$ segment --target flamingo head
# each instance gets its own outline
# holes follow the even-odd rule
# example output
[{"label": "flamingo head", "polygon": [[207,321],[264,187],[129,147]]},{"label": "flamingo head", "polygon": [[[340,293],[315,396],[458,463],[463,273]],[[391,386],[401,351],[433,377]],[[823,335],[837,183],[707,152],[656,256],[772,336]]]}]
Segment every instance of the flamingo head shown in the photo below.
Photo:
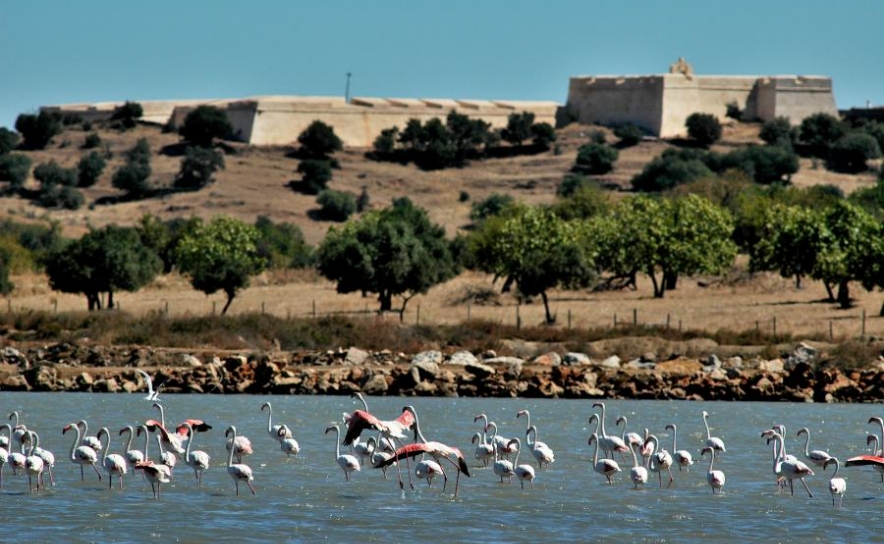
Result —
[{"label": "flamingo head", "polygon": [[870,417],[870,419],[868,421],[869,424],[874,423],[882,424],[882,420],[883,421],[881,417],[875,417],[877,416],[873,417]]},{"label": "flamingo head", "polygon": [[705,454],[707,452],[712,453],[714,457],[714,454],[713,449],[710,447],[703,447],[701,451],[701,456]]},{"label": "flamingo head", "polygon": [[878,439],[879,438],[875,435],[870,434],[870,435],[867,436],[867,441],[866,439],[867,445],[869,445],[873,442],[875,442],[877,445]]},{"label": "flamingo head", "polygon": [[598,441],[597,440],[597,434],[595,433],[593,433],[589,436],[587,444],[591,446],[594,442]]},{"label": "flamingo head", "polygon": [[328,434],[330,432],[338,429],[337,426],[331,426],[327,428],[326,429],[324,434]]},{"label": "flamingo head", "polygon": [[594,422],[598,422],[599,419],[597,414],[592,414],[589,418],[588,423],[590,424]]},{"label": "flamingo head", "polygon": [[260,410],[262,411],[266,408],[265,407],[272,411],[272,408],[269,402],[264,402],[261,406]]},{"label": "flamingo head", "polygon": [[709,415],[707,411],[704,410],[702,413],[702,417],[705,419],[706,417],[707,419]]},{"label": "flamingo head", "polygon": [[802,428],[797,431],[796,436],[800,436],[802,434],[809,434],[809,432],[808,428],[804,427],[806,428]]},{"label": "flamingo head", "polygon": [[63,429],[63,434],[72,429],[77,425],[73,424],[67,424]]},{"label": "flamingo head", "polygon": [[526,410],[519,410],[521,411],[517,412],[517,418],[521,417],[522,415],[526,415],[526,416],[530,413]]},{"label": "flamingo head", "polygon": [[824,471],[830,464],[836,464],[836,466],[839,462],[837,458],[836,457],[832,457],[824,461],[824,462],[822,467]]},{"label": "flamingo head", "polygon": [[595,408],[597,407],[604,408],[605,406],[606,405],[602,402],[596,402],[591,405]]},{"label": "flamingo head", "polygon": [[481,433],[477,432],[472,436],[471,443],[475,444],[476,442],[481,440]]},{"label": "flamingo head", "polygon": [[675,424],[667,424],[664,428],[664,430],[668,430],[671,429],[675,432],[676,428]]},{"label": "flamingo head", "polygon": [[618,425],[622,422],[624,422],[625,425],[627,422],[627,418],[624,416],[619,416],[615,422],[615,426],[620,426]]},{"label": "flamingo head", "polygon": [[520,442],[519,438],[512,438],[507,444],[507,450],[511,450],[514,443],[517,447],[517,449],[521,449],[520,446]]},{"label": "flamingo head", "polygon": [[235,433],[236,431],[235,427],[233,426],[229,426],[225,432],[225,437],[229,437],[231,433]]}]

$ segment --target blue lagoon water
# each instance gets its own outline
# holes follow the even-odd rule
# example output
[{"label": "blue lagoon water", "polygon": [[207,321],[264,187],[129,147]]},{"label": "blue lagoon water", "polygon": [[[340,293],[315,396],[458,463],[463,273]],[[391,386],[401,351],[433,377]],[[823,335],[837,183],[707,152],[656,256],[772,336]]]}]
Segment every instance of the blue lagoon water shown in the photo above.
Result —
[{"label": "blue lagoon water", "polygon": [[[884,542],[881,528],[884,492],[880,474],[867,467],[840,468],[849,485],[842,509],[833,508],[827,487],[832,468],[808,478],[812,499],[796,481],[794,497],[777,489],[772,472],[771,452],[759,433],[777,422],[787,426],[789,452],[800,456],[804,443],[794,435],[804,425],[811,430],[811,449],[825,449],[842,460],[867,451],[866,435],[879,430],[867,423],[870,416],[884,416],[884,408],[875,404],[848,405],[639,401],[607,401],[607,433],[619,433],[612,423],[620,414],[629,417],[630,430],[641,432],[647,426],[670,451],[672,436],[663,426],[678,424],[678,448],[692,451],[696,463],[689,472],[674,471],[675,482],[670,489],[660,488],[654,475],[644,490],[634,490],[627,473],[632,463],[617,459],[625,470],[611,487],[591,467],[588,416],[594,412],[591,400],[368,398],[371,413],[393,420],[407,403],[415,405],[425,437],[462,448],[470,462],[472,478],[461,477],[459,495],[453,498],[453,480],[443,495],[440,480],[429,489],[424,481],[400,492],[394,468],[385,481],[380,471],[364,467],[348,484],[336,463],[333,434],[323,434],[329,424],[340,423],[341,413],[361,407],[350,397],[166,395],[164,403],[169,426],[186,418],[203,418],[215,428],[196,437],[195,447],[213,456],[202,487],[197,487],[192,470],[179,460],[172,483],[164,486],[160,500],[153,500],[149,484],[138,473],[125,476],[123,489],[108,489],[89,468],[82,483],[79,468],[68,460],[73,436],[61,432],[65,424],[86,418],[92,435],[105,426],[112,432],[111,452],[123,453],[124,445],[117,431],[159,415],[140,394],[0,393],[0,416],[18,409],[22,423],[41,434],[41,446],[54,452],[56,485],[31,495],[24,475],[13,476],[6,466],[0,496],[6,527],[0,530],[0,541],[11,542],[29,538],[47,542],[400,542],[406,539],[431,542],[573,542],[613,540],[620,542]],[[540,438],[555,450],[556,462],[537,474],[534,489],[503,483],[473,458],[472,434],[480,428],[473,418],[482,411],[498,424],[502,435],[524,439],[525,422],[515,414],[529,408]],[[229,424],[251,439],[255,452],[243,460],[254,470],[256,497],[241,485],[239,498],[227,473],[223,432]],[[713,434],[725,440],[727,451],[715,465],[728,476],[724,494],[713,496],[705,478],[709,459],[698,460],[706,436],[701,415],[707,409]],[[287,423],[301,447],[301,454],[287,459],[267,433],[267,415],[259,409],[264,401],[272,401],[274,423]],[[526,449],[519,463],[535,463]],[[151,443],[152,457],[156,457],[156,442]]]}]

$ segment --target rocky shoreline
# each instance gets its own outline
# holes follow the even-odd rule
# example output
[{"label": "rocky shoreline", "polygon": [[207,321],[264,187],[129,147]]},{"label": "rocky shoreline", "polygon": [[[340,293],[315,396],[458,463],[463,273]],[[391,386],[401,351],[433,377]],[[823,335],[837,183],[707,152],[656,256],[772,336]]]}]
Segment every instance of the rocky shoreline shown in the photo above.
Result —
[{"label": "rocky shoreline", "polygon": [[48,346],[20,348],[8,346],[0,351],[0,391],[65,391],[115,393],[145,392],[145,384],[135,368],[150,372],[166,393],[340,395],[362,392],[368,395],[561,398],[601,398],[824,402],[870,402],[884,400],[884,362],[878,360],[862,370],[844,371],[819,364],[819,349],[800,343],[789,357],[770,360],[733,356],[722,360],[713,354],[695,358],[673,355],[661,362],[653,353],[625,362],[614,356],[596,360],[585,354],[549,352],[530,358],[499,356],[491,350],[477,355],[464,350],[447,353],[431,350],[409,355],[386,350],[371,352],[355,348],[321,351],[258,353],[237,353],[202,350],[162,349],[145,347],[81,346],[63,343]]}]

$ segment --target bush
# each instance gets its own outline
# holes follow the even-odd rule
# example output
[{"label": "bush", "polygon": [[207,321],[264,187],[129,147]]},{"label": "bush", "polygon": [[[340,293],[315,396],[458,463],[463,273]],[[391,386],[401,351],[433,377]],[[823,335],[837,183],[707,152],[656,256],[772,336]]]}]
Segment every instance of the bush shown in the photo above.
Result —
[{"label": "bush", "polygon": [[315,159],[302,160],[297,169],[298,173],[302,174],[302,180],[301,185],[304,193],[311,194],[318,194],[327,188],[327,184],[332,178],[332,168],[328,161]]},{"label": "bush", "polygon": [[397,127],[393,127],[391,128],[383,129],[377,138],[373,141],[373,148],[376,153],[387,154],[392,153],[395,149],[399,131]]},{"label": "bush", "polygon": [[20,142],[20,138],[17,133],[4,127],[0,127],[0,155],[5,155],[16,148]]},{"label": "bush", "polygon": [[822,159],[828,158],[829,152],[832,145],[846,134],[846,128],[841,121],[831,115],[823,113],[818,113],[804,119],[800,126],[800,140],[806,145],[811,156]]},{"label": "bush", "polygon": [[115,125],[125,130],[130,129],[135,127],[138,119],[142,117],[143,113],[143,108],[139,103],[127,101],[123,105],[115,108],[110,121],[116,121]]},{"label": "bush", "polygon": [[475,222],[480,222],[492,216],[499,215],[503,210],[514,202],[513,197],[509,195],[494,193],[482,201],[472,203],[470,215],[471,220]]},{"label": "bush", "polygon": [[44,149],[51,141],[54,136],[61,133],[62,129],[61,116],[58,112],[53,112],[41,111],[38,115],[30,114],[21,114],[16,118],[15,128],[21,135],[24,141],[23,144],[26,148],[35,150]]},{"label": "bush", "polygon": [[613,170],[614,164],[619,157],[619,152],[615,149],[607,145],[596,143],[584,144],[579,148],[574,169],[577,171],[593,175],[600,175],[605,174]]},{"label": "bush", "polygon": [[700,146],[704,148],[708,148],[720,139],[722,134],[722,125],[714,115],[701,113],[692,113],[687,119],[685,124],[689,137],[695,141]]},{"label": "bush", "polygon": [[213,177],[215,172],[225,168],[224,156],[221,152],[211,148],[189,147],[181,163],[179,173],[175,181],[175,186],[184,189],[201,189],[214,181]]},{"label": "bush", "polygon": [[831,145],[827,162],[827,167],[831,170],[846,173],[857,173],[867,170],[867,161],[881,156],[881,150],[876,139],[867,133],[854,131],[841,138]]},{"label": "bush", "polygon": [[9,182],[11,191],[19,191],[26,181],[31,170],[32,162],[28,156],[16,153],[12,153],[4,155],[0,155],[0,181]]},{"label": "bush", "polygon": [[875,138],[881,151],[884,152],[884,123],[881,123],[873,121],[863,126],[860,130],[866,133]]},{"label": "bush", "polygon": [[136,162],[149,163],[151,159],[151,149],[149,143],[146,138],[140,138],[133,147],[126,152],[126,160],[129,162]]},{"label": "bush", "polygon": [[533,137],[533,143],[538,146],[544,149],[549,149],[550,145],[555,142],[557,138],[554,127],[551,124],[544,122],[533,124],[531,130]]},{"label": "bush", "polygon": [[188,114],[179,130],[179,135],[188,142],[194,145],[202,147],[211,147],[214,138],[224,139],[231,137],[233,129],[224,110],[210,105],[200,105]]},{"label": "bush", "polygon": [[90,187],[94,185],[106,167],[106,162],[98,151],[93,151],[82,157],[79,162],[77,168],[78,173],[77,180],[77,186],[83,188]]},{"label": "bush", "polygon": [[640,143],[644,135],[642,129],[635,125],[629,124],[619,126],[614,129],[614,135],[620,140],[619,144],[623,147],[631,147]]},{"label": "bush", "polygon": [[332,190],[323,190],[317,198],[317,203],[321,206],[320,213],[321,217],[328,220],[342,222],[347,220],[357,209],[356,197],[351,193]]},{"label": "bush", "polygon": [[788,180],[790,176],[798,171],[799,167],[798,155],[790,148],[783,146],[750,146],[730,153],[720,158],[719,164],[712,166],[708,160],[706,165],[716,172],[721,173],[728,169],[737,168],[743,171],[757,183],[768,184],[780,181]]},{"label": "bush", "polygon": [[573,195],[584,187],[591,186],[596,187],[598,186],[598,182],[590,178],[579,175],[567,175],[559,185],[556,190],[556,196],[560,198],[567,198]]},{"label": "bush", "polygon": [[256,243],[258,254],[267,262],[267,267],[275,269],[284,268],[305,268],[314,264],[313,250],[307,243],[301,230],[297,225],[290,223],[282,223],[274,224],[267,216],[259,216],[255,224],[259,237]]},{"label": "bush", "polygon": [[40,182],[43,187],[60,186],[75,186],[77,182],[77,169],[62,168],[56,161],[52,160],[47,163],[41,163],[34,168],[33,175],[36,180]]},{"label": "bush", "polygon": [[512,145],[517,146],[522,145],[522,142],[532,137],[532,128],[534,124],[535,115],[530,112],[523,112],[509,114],[507,126],[501,132],[501,138]]},{"label": "bush", "polygon": [[365,211],[369,208],[370,202],[370,197],[367,190],[367,187],[363,186],[361,192],[356,201],[357,207],[357,212],[361,213]]},{"label": "bush", "polygon": [[596,130],[590,133],[590,142],[602,145],[607,143],[607,138],[605,132],[600,130]]},{"label": "bush", "polygon": [[459,194],[458,201],[462,203],[466,202],[470,200],[470,196],[468,192],[463,190],[461,190]]},{"label": "bush", "polygon": [[742,111],[739,106],[734,100],[726,105],[726,117],[739,121],[742,119]]},{"label": "bush", "polygon": [[635,190],[645,192],[654,192],[667,190],[683,184],[714,175],[708,166],[703,161],[704,155],[700,152],[689,150],[682,150],[668,149],[645,165],[642,171],[630,181]]},{"label": "bush", "polygon": [[125,192],[129,197],[140,198],[150,193],[153,189],[149,181],[152,171],[150,164],[151,153],[149,144],[146,139],[142,138],[137,141],[135,146],[126,152],[126,163],[115,171],[112,178],[112,186]]},{"label": "bush", "polygon": [[91,133],[87,135],[82,146],[83,149],[93,149],[99,147],[103,141],[97,133]]},{"label": "bush", "polygon": [[311,123],[298,137],[298,141],[307,156],[315,158],[324,158],[336,151],[341,151],[343,148],[342,141],[335,133],[333,128],[322,121],[316,120]]},{"label": "bush", "polygon": [[797,138],[797,131],[791,124],[790,120],[786,117],[781,116],[769,121],[764,122],[759,133],[759,137],[765,142],[770,145],[774,145],[792,147]]},{"label": "bush", "polygon": [[49,185],[41,188],[37,199],[40,204],[47,208],[60,208],[72,210],[80,209],[84,202],[84,198],[81,192],[71,186],[53,185]]}]

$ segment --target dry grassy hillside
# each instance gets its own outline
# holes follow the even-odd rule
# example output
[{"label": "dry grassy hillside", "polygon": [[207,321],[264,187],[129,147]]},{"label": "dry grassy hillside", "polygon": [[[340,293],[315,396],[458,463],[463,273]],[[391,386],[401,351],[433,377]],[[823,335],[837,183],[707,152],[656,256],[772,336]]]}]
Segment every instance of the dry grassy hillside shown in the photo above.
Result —
[{"label": "dry grassy hillside", "polygon": [[[87,205],[76,211],[48,211],[18,198],[0,198],[0,212],[18,219],[48,216],[61,222],[66,235],[80,235],[89,225],[132,224],[147,212],[165,218],[227,214],[252,223],[260,214],[299,225],[312,245],[320,242],[331,223],[311,219],[308,212],[316,207],[314,197],[293,192],[286,184],[296,178],[297,160],[290,157],[291,148],[255,148],[235,144],[236,153],[226,156],[227,168],[218,174],[216,183],[200,192],[175,194],[154,199],[110,205],[92,205],[97,199],[119,194],[110,184],[111,172],[122,163],[123,152],[144,136],[155,152],[152,163],[156,183],[169,185],[179,169],[180,157],[155,153],[178,142],[176,134],[163,134],[158,127],[141,126],[129,132],[98,131],[114,155],[99,183],[85,192]],[[861,332],[861,311],[868,314],[867,334],[884,334],[884,321],[876,317],[881,303],[881,294],[867,294],[854,287],[859,306],[844,312],[823,301],[824,291],[817,284],[798,291],[788,281],[766,275],[749,278],[737,268],[726,282],[685,280],[662,300],[652,299],[650,287],[642,277],[637,291],[598,293],[553,292],[552,299],[561,326],[566,326],[569,311],[573,326],[608,325],[617,319],[631,321],[635,312],[639,322],[664,323],[668,318],[672,326],[710,329],[772,327],[775,317],[781,332],[826,333],[830,326],[836,336],[852,336]],[[338,154],[342,169],[336,170],[330,188],[358,193],[366,187],[373,207],[383,207],[396,197],[407,196],[430,213],[432,219],[445,226],[450,236],[469,223],[470,204],[498,191],[530,203],[552,202],[557,185],[573,164],[577,149],[597,127],[572,125],[558,131],[561,153],[481,161],[464,168],[425,172],[414,167],[366,160],[362,150],[351,149]],[[310,315],[315,304],[319,314],[338,311],[359,312],[376,308],[375,300],[354,295],[336,295],[333,285],[313,275],[264,275],[234,302],[231,312],[263,310],[281,315]],[[518,314],[524,324],[533,325],[542,322],[542,305],[530,304],[517,309],[517,301],[511,296],[494,295],[491,304],[466,306],[466,299],[493,288],[489,277],[466,274],[410,302],[407,322],[450,322],[470,318],[486,318],[512,323]],[[171,275],[136,294],[120,293],[119,301],[125,309],[136,313],[169,307],[173,313],[204,314],[223,304],[221,295],[209,298],[191,289],[183,279]],[[14,307],[63,310],[84,309],[83,298],[51,292],[42,277],[12,278],[17,285],[11,303]],[[615,171],[604,180],[627,191],[630,178],[670,144],[662,141],[647,141],[621,152]],[[801,171],[792,178],[797,186],[825,183],[839,185],[846,193],[874,183],[874,177],[833,174],[803,159]],[[87,133],[75,128],[56,138],[48,150],[28,153],[36,164],[53,158],[64,166],[74,166],[84,152],[80,148]],[[757,141],[758,124],[727,126],[719,150]],[[460,202],[461,192],[469,193],[469,201]]]}]

